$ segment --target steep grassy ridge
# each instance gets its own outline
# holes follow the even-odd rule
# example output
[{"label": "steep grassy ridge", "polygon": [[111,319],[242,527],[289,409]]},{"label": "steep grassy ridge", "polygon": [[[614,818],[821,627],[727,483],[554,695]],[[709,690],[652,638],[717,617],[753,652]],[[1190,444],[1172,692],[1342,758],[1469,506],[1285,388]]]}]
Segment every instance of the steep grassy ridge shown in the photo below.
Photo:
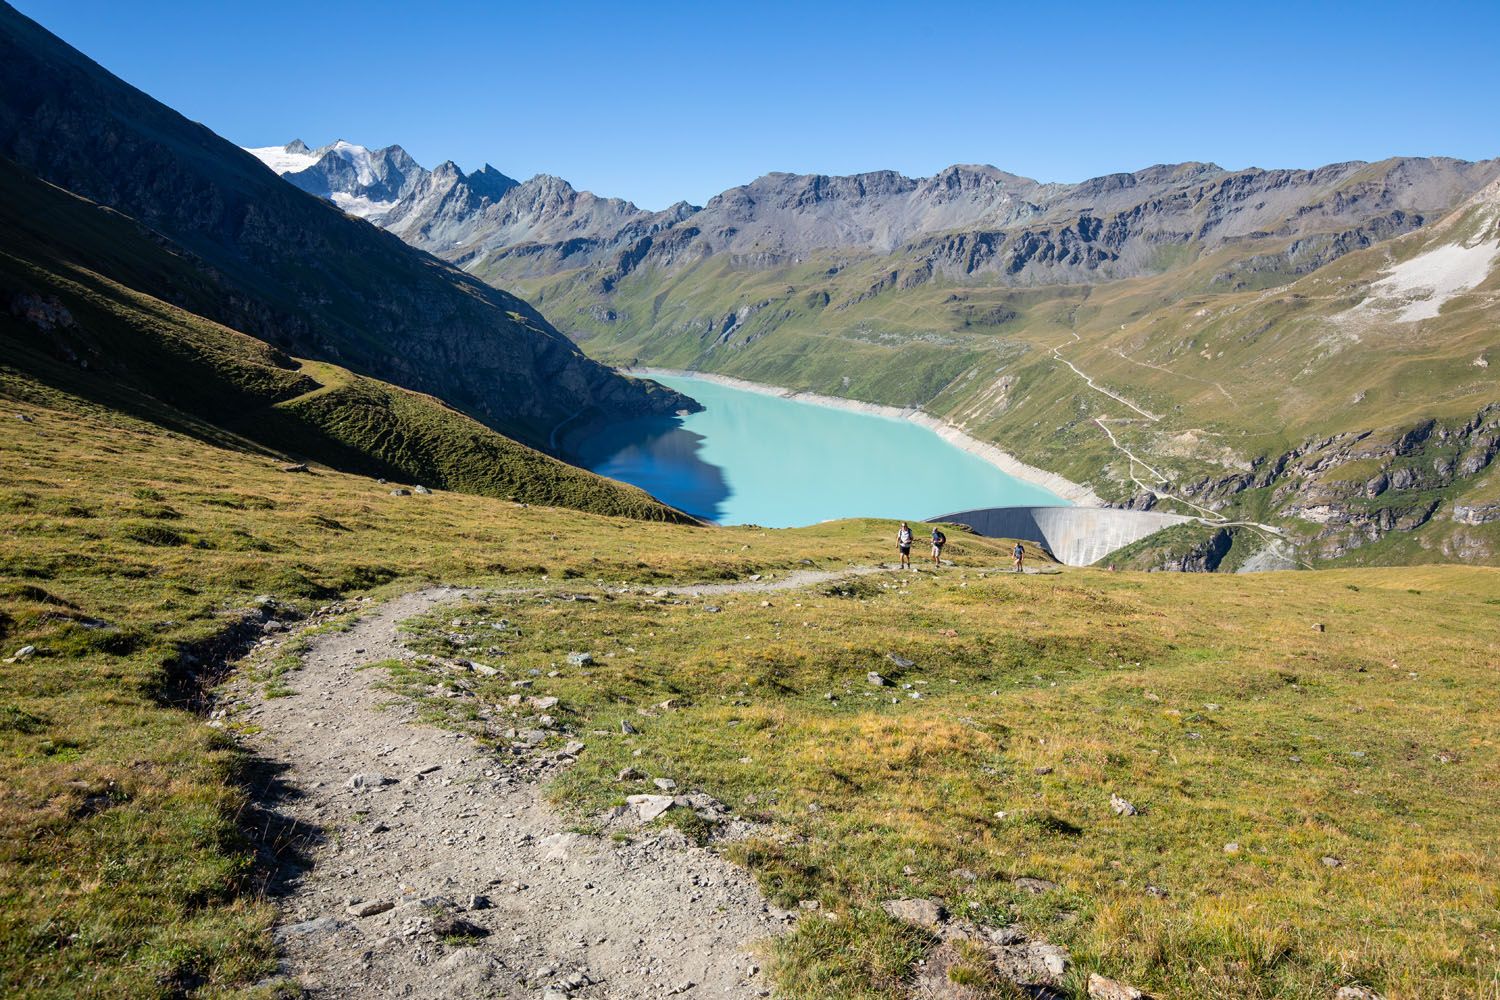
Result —
[{"label": "steep grassy ridge", "polygon": [[48,383],[213,441],[254,442],[266,450],[409,483],[647,519],[688,520],[636,488],[602,479],[513,442],[431,397],[403,390],[324,363],[302,362],[269,345],[106,278],[87,266],[105,268],[133,280],[180,289],[180,298],[196,306],[211,293],[191,266],[128,220],[14,171],[0,171],[7,196],[0,207],[0,328],[11,364]]},{"label": "steep grassy ridge", "polygon": [[[608,416],[670,413],[686,404],[682,397],[649,383],[627,379],[590,360],[522,300],[475,279],[283,181],[244,151],[118,79],[10,7],[0,2],[0,154],[36,176],[134,218],[174,244],[217,291],[199,313],[276,345],[289,353],[334,363],[370,377],[438,396],[503,433],[544,449],[556,424],[581,413]],[[174,302],[173,286],[126,282],[140,291]]]}]

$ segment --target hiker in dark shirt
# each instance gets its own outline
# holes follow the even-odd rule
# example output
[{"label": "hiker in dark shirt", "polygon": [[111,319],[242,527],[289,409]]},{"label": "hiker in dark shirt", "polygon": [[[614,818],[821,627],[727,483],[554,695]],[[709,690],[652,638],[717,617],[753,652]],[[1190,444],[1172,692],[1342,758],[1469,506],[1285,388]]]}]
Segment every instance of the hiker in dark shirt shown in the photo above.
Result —
[{"label": "hiker in dark shirt", "polygon": [[931,534],[931,551],[933,562],[935,568],[940,567],[942,550],[946,542],[946,536],[939,528],[934,527]]},{"label": "hiker in dark shirt", "polygon": [[1021,542],[1017,541],[1012,551],[1014,566],[1014,571],[1018,573],[1024,572],[1023,563],[1025,555],[1025,551]]}]

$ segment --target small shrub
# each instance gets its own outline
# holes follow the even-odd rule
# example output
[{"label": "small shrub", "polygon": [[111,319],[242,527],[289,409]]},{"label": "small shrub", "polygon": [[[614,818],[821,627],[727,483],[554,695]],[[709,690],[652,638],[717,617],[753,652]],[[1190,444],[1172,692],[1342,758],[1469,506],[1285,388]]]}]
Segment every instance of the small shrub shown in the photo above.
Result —
[{"label": "small shrub", "polygon": [[188,539],[180,533],[162,525],[154,524],[127,524],[121,530],[121,534],[125,539],[149,546],[158,547],[174,547],[188,544]]}]

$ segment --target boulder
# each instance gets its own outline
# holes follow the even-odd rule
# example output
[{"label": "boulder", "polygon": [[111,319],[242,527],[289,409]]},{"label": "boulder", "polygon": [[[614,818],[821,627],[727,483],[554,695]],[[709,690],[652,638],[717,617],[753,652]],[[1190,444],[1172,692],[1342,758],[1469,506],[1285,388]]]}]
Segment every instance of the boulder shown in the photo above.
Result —
[{"label": "boulder", "polygon": [[1383,996],[1372,989],[1366,987],[1349,985],[1341,987],[1334,993],[1334,1000],[1384,1000]]},{"label": "boulder", "polygon": [[1110,797],[1110,805],[1113,812],[1117,815],[1124,817],[1139,815],[1139,810],[1133,803],[1117,794],[1112,793]]},{"label": "boulder", "polygon": [[390,491],[390,495],[394,497],[406,497],[411,495],[411,491],[404,488],[397,488]]},{"label": "boulder", "polygon": [[365,918],[383,913],[394,908],[394,903],[389,900],[379,900],[351,904],[347,907],[347,911],[350,915],[360,918]]},{"label": "boulder", "polygon": [[590,653],[584,652],[572,652],[568,654],[567,661],[570,665],[579,666],[587,665],[593,663],[593,657]]},{"label": "boulder", "polygon": [[905,670],[912,668],[915,664],[913,661],[893,652],[887,653],[887,659],[895,665],[898,669]]},{"label": "boulder", "polygon": [[1087,984],[1087,994],[1090,1000],[1150,1000],[1149,996],[1140,990],[1095,973],[1090,973]]},{"label": "boulder", "polygon": [[665,795],[640,794],[628,796],[626,800],[627,804],[634,808],[639,819],[643,822],[648,822],[658,817],[673,807],[676,803],[673,796]]},{"label": "boulder", "polygon": [[867,682],[875,686],[888,686],[890,682],[878,672],[870,671],[867,675]]},{"label": "boulder", "polygon": [[922,898],[885,900],[880,904],[882,909],[893,918],[905,923],[931,931],[935,931],[947,921],[947,913],[942,904],[935,900]]},{"label": "boulder", "polygon": [[1017,888],[1030,894],[1037,895],[1056,890],[1061,888],[1059,884],[1049,880],[1035,877],[1020,877],[1012,880],[1012,884]]},{"label": "boulder", "polygon": [[1039,941],[1029,940],[1020,943],[993,948],[992,953],[999,970],[1014,982],[1023,986],[1044,985],[1054,985],[1060,983],[1066,975],[1070,962],[1070,955],[1065,948]]}]

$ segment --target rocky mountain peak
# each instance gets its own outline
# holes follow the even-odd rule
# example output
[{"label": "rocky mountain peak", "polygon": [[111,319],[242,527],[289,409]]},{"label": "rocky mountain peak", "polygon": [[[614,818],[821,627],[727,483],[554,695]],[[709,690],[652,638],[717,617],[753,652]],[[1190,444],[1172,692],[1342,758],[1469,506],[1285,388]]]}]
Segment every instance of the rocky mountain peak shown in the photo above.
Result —
[{"label": "rocky mountain peak", "polygon": [[518,186],[520,182],[506,175],[487,163],[480,168],[467,176],[466,181],[477,195],[495,201],[499,200],[507,191]]}]

